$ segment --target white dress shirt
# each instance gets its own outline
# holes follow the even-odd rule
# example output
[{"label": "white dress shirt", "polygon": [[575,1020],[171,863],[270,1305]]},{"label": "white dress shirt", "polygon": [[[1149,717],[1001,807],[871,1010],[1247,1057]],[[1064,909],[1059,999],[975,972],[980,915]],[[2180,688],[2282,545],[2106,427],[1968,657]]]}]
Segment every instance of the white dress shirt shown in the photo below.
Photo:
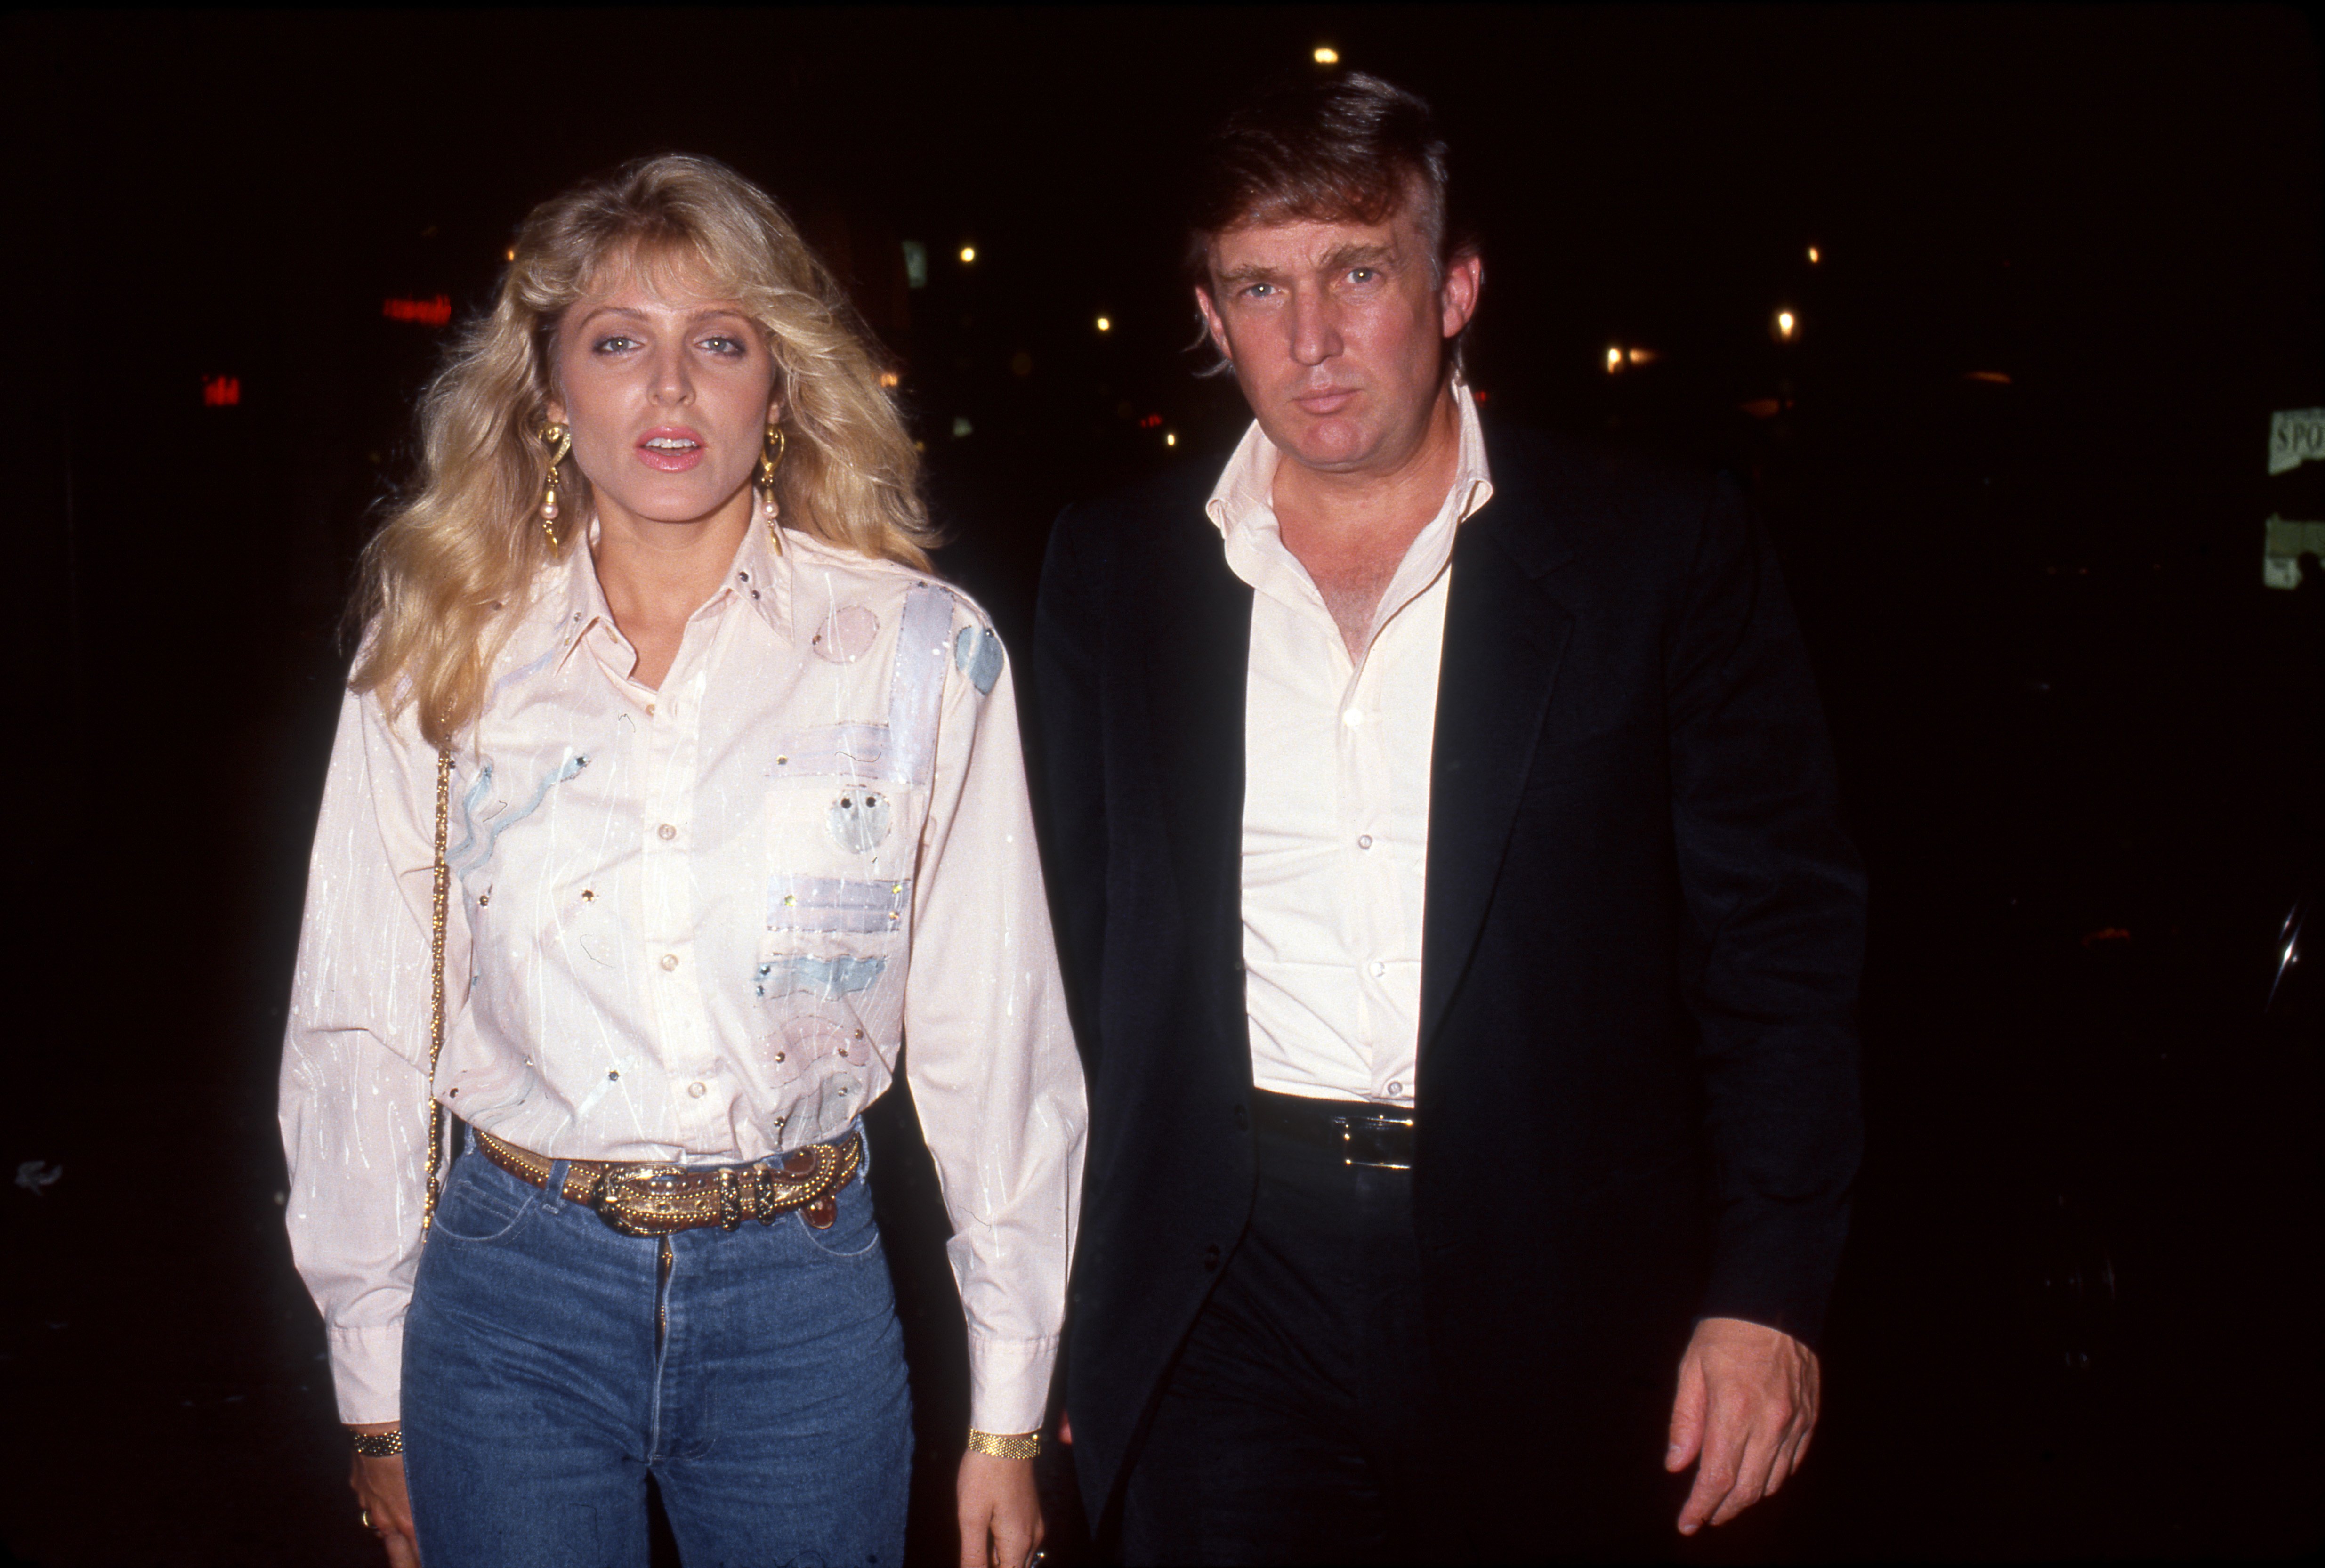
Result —
[{"label": "white dress shirt", "polygon": [[1489,499],[1492,488],[1473,398],[1456,382],[1460,447],[1455,478],[1439,511],[1413,540],[1376,612],[1362,658],[1355,661],[1311,576],[1282,542],[1271,489],[1282,455],[1255,422],[1230,459],[1208,504],[1232,571],[1255,589],[1246,700],[1246,779],[1242,835],[1242,905],[1249,1036],[1255,1085],[1281,1093],[1413,1105],[1416,1061],[1431,749],[1450,561],[1458,527]]},{"label": "white dress shirt", "polygon": [[[1077,1208],[1086,1113],[1031,826],[1011,682],[1000,644],[975,606],[930,576],[785,532],[781,552],[755,524],[719,590],[692,615],[659,691],[631,679],[636,653],[614,623],[587,548],[547,567],[496,659],[484,712],[456,754],[448,836],[447,1028],[434,1091],[450,1111],[511,1143],[555,1157],[709,1164],[755,1160],[843,1134],[889,1084],[904,1044],[915,1102],[956,1233],[948,1248],[968,1323],[974,1427],[1013,1433],[1039,1426],[1060,1329]],[[403,1321],[421,1246],[436,758],[408,715],[390,725],[375,696],[345,702],[318,827],[283,1065],[281,1118],[292,1178],[288,1223],[297,1263],[325,1316],[341,1419],[362,1424],[396,1419]]]}]

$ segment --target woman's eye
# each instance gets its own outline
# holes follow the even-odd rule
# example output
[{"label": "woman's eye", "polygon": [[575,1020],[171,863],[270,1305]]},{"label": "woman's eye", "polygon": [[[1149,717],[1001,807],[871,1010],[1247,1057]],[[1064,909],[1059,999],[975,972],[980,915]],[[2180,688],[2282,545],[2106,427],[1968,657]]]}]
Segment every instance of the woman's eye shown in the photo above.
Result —
[{"label": "woman's eye", "polygon": [[594,346],[595,351],[601,353],[616,353],[635,346],[634,340],[625,336],[616,335],[599,339]]},{"label": "woman's eye", "polygon": [[720,335],[706,339],[703,342],[703,347],[713,353],[727,356],[741,355],[746,352],[744,344],[736,338]]}]

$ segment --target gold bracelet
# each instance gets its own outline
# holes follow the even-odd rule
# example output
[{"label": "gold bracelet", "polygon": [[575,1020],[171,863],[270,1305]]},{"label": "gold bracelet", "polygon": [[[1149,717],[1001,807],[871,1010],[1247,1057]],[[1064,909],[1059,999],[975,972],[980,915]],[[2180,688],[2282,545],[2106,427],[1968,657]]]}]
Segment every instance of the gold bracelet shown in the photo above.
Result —
[{"label": "gold bracelet", "polygon": [[404,1449],[400,1425],[396,1431],[384,1433],[356,1432],[350,1433],[355,1453],[366,1457],[383,1457],[401,1454]]},{"label": "gold bracelet", "polygon": [[1036,1457],[1040,1450],[1040,1435],[1038,1432],[1015,1434],[996,1434],[972,1429],[967,1435],[968,1451],[1006,1460],[1024,1460]]}]

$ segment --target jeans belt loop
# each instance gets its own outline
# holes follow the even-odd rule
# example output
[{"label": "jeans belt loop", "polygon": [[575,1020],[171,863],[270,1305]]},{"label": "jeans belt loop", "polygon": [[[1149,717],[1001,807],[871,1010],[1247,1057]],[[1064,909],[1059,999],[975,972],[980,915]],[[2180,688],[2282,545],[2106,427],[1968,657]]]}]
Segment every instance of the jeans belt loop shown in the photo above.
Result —
[{"label": "jeans belt loop", "polygon": [[545,1211],[553,1215],[560,1212],[565,1202],[564,1196],[569,1165],[569,1160],[560,1158],[553,1161],[542,1186]]}]

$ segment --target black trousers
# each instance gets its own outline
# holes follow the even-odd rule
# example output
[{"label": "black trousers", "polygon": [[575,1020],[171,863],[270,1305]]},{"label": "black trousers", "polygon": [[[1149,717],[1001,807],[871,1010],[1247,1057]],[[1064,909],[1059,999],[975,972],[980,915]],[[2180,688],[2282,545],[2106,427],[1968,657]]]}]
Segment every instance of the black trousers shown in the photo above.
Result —
[{"label": "black trousers", "polygon": [[1447,1498],[1445,1411],[1427,1348],[1409,1174],[1347,1164],[1337,1155],[1260,1132],[1257,1197],[1249,1226],[1174,1364],[1123,1492],[1121,1551],[1126,1563],[1345,1563],[1461,1561],[1472,1555],[1453,1534],[1463,1512]]}]

